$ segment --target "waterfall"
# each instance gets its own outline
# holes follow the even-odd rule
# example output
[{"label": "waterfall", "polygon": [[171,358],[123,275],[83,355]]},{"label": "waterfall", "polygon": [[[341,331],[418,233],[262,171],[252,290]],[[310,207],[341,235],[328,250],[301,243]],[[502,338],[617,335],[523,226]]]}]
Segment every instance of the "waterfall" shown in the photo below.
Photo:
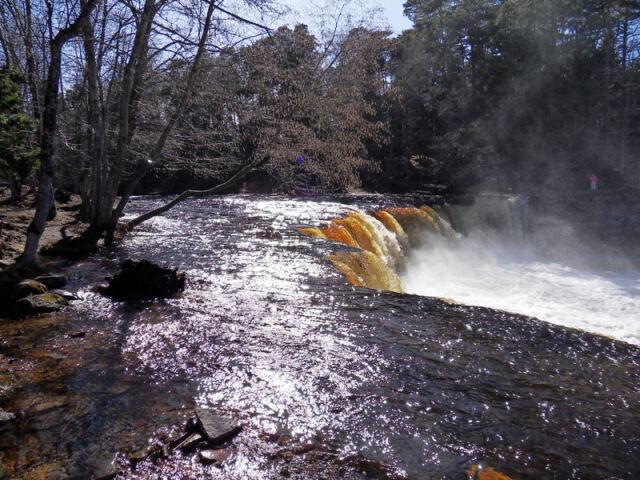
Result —
[{"label": "waterfall", "polygon": [[530,223],[528,203],[528,198],[523,195],[491,195],[487,194],[475,197],[472,205],[445,205],[444,210],[456,230],[467,235],[474,231],[492,231],[507,236],[518,238],[523,238],[530,227]]},{"label": "waterfall", "polygon": [[448,238],[455,238],[457,234],[442,214],[427,205],[421,207],[393,208],[368,212],[354,210],[342,218],[333,220],[324,227],[300,227],[299,232],[305,235],[336,242],[360,250],[355,252],[338,252],[328,258],[342,274],[349,282],[357,286],[399,292],[405,291],[399,275],[405,269],[407,256],[409,249],[418,247],[429,241],[430,235]]}]

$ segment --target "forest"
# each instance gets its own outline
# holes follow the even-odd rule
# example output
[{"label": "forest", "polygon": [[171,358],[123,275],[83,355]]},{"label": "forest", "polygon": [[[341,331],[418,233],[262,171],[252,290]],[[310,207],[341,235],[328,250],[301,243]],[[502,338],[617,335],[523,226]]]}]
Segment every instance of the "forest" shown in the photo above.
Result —
[{"label": "forest", "polygon": [[403,6],[414,26],[397,37],[365,22],[343,22],[337,14],[334,25],[315,34],[305,25],[274,27],[250,19],[277,11],[277,3],[249,0],[227,7],[217,2],[152,0],[2,1],[0,5],[0,124],[0,174],[12,189],[12,201],[20,200],[22,184],[38,185],[39,206],[30,230],[34,235],[25,255],[32,258],[35,239],[52,213],[54,188],[75,192],[83,198],[80,215],[94,238],[111,237],[133,193],[177,193],[189,189],[208,189],[221,184],[227,192],[244,186],[257,191],[305,192],[378,191],[474,191],[550,192],[585,189],[590,175],[597,174],[605,187],[619,190],[637,185],[640,166],[640,1],[542,0],[409,0]]}]

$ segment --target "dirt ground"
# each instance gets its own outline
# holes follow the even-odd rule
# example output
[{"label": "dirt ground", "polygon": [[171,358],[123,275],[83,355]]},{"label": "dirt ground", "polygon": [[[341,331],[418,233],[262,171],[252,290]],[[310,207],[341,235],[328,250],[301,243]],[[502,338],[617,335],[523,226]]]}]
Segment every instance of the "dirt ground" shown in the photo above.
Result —
[{"label": "dirt ground", "polygon": [[[9,197],[9,189],[0,187],[0,262],[9,264],[21,253],[26,237],[26,232],[35,210],[35,193],[30,193],[25,188],[23,200],[18,204],[7,204],[6,201]],[[56,218],[48,223],[40,242],[40,249],[52,245],[63,237],[63,230],[68,235],[78,234],[87,226],[76,220],[76,215],[80,205],[80,196],[72,195],[69,203],[60,203],[56,202],[57,210]]]}]

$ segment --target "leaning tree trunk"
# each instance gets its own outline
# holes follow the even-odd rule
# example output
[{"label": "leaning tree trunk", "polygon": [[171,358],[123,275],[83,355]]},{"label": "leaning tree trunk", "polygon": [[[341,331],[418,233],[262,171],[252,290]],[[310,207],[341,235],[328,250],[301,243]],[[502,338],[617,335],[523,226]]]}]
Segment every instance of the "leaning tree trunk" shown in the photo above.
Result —
[{"label": "leaning tree trunk", "polygon": [[66,42],[79,33],[81,22],[89,15],[96,4],[98,0],[88,0],[82,4],[78,18],[68,27],[59,31],[50,44],[50,61],[45,89],[44,109],[42,117],[42,124],[39,181],[35,213],[27,231],[27,236],[24,249],[18,260],[19,263],[25,263],[32,262],[36,256],[40,239],[46,226],[47,221],[55,210],[54,199],[54,184],[55,164],[54,160],[55,148],[55,138],[57,123],[58,96],[61,74],[61,62],[62,50]]},{"label": "leaning tree trunk", "polygon": [[232,187],[237,184],[260,167],[268,162],[270,158],[268,155],[263,158],[252,162],[246,165],[224,182],[206,190],[186,190],[170,201],[159,207],[143,214],[130,221],[126,225],[126,231],[130,231],[137,226],[146,221],[169,210],[179,203],[189,198],[208,196],[227,192]]}]

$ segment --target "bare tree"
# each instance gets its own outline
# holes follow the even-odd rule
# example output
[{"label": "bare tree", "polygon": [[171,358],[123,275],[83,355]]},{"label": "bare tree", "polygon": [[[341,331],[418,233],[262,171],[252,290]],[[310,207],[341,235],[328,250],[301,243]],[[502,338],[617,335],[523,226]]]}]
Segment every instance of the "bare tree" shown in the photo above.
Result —
[{"label": "bare tree", "polygon": [[[44,94],[44,102],[42,120],[41,149],[38,195],[34,217],[29,226],[24,250],[18,261],[22,263],[33,261],[37,252],[39,241],[46,225],[47,218],[54,207],[54,191],[53,180],[56,168],[54,161],[59,89],[61,73],[62,50],[67,42],[80,33],[82,23],[91,13],[98,0],[87,0],[82,2],[79,12],[75,20],[68,19],[66,26],[57,32],[50,42],[50,58]],[[50,31],[54,29],[52,16],[49,15],[49,25]]]}]

